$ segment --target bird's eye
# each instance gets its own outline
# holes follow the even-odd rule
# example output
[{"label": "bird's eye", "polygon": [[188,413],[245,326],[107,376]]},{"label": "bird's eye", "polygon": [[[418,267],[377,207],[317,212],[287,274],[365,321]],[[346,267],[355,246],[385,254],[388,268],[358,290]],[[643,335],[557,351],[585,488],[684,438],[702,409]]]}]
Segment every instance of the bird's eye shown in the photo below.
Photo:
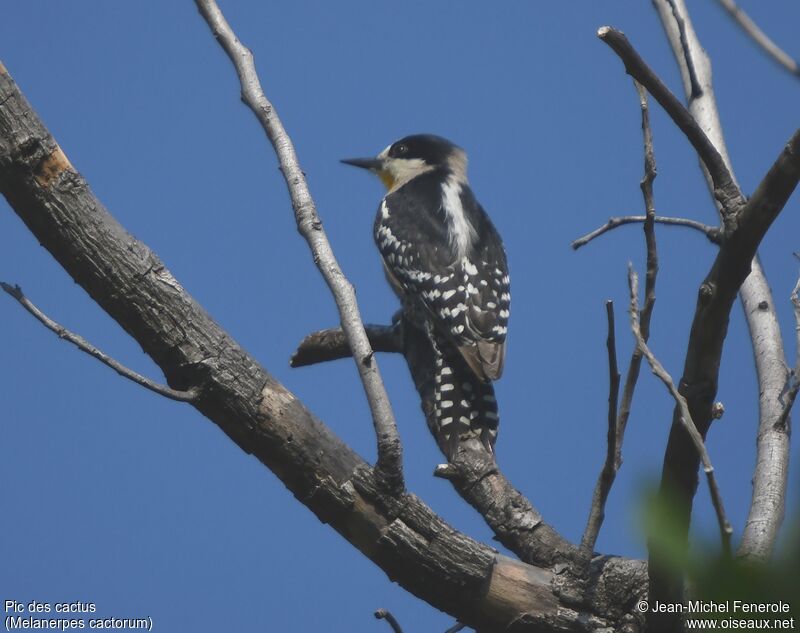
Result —
[{"label": "bird's eye", "polygon": [[407,153],[408,151],[408,146],[404,144],[401,144],[397,146],[396,150],[398,154],[402,155]]}]

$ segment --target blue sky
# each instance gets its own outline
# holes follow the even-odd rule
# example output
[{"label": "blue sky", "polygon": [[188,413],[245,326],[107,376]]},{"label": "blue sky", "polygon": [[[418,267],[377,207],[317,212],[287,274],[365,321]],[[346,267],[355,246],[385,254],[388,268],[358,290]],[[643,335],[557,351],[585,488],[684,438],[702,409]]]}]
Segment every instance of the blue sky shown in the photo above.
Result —
[{"label": "blue sky", "polygon": [[[497,455],[504,471],[560,532],[578,541],[604,451],[607,388],[604,300],[616,302],[620,361],[626,364],[632,343],[626,320],[626,262],[644,270],[640,229],[621,228],[575,254],[568,243],[616,214],[641,213],[642,158],[638,101],[619,60],[594,35],[603,23],[620,27],[673,90],[680,90],[677,71],[650,2],[384,2],[221,2],[240,38],[253,49],[262,82],[296,145],[321,217],[343,269],[355,285],[365,321],[386,322],[397,307],[372,242],[371,228],[381,183],[338,163],[338,158],[375,153],[405,133],[434,132],[452,139],[469,151],[471,184],[505,239],[514,289],[506,373],[496,387],[502,413]],[[52,336],[9,299],[0,300],[4,340],[0,360],[0,479],[3,483],[0,599],[94,602],[106,617],[152,616],[156,631],[383,631],[371,614],[378,606],[391,609],[409,631],[443,631],[453,620],[405,593],[290,495],[276,478],[187,405],[167,401],[130,383]],[[80,3],[12,3],[0,24],[0,58],[94,191],[126,228],[156,251],[180,281],[243,346],[366,459],[374,459],[374,437],[356,372],[348,361],[291,371],[287,358],[305,333],[337,323],[334,305],[297,231],[274,155],[250,112],[240,103],[234,71],[190,2],[113,3],[88,0]],[[752,190],[798,124],[800,84],[755,49],[713,2],[691,4],[695,26],[714,63],[715,88],[736,173],[746,193]],[[55,263],[2,201],[0,205],[0,279],[19,284],[41,308],[127,365],[158,379],[158,369]],[[757,390],[741,307],[734,307],[718,392],[727,412],[711,432],[708,446],[737,536],[746,517],[754,457]],[[645,490],[658,476],[673,406],[661,384],[643,370],[624,451],[623,465],[597,547],[602,551],[640,557],[645,551],[637,517]],[[671,228],[658,230],[661,264],[651,344],[668,371],[679,378],[697,287],[715,255],[701,235]],[[488,543],[489,528],[431,469],[442,460],[430,438],[402,358],[379,357],[399,422],[409,487],[456,527]],[[652,115],[659,174],[654,190],[658,213],[716,221],[692,148],[655,104]],[[794,196],[760,249],[793,359],[791,291],[796,279],[800,202]],[[797,3],[742,3],[777,41],[792,46],[800,13]],[[706,486],[700,485],[694,524],[698,538],[716,538]],[[797,516],[798,468],[791,465],[790,516]]]}]

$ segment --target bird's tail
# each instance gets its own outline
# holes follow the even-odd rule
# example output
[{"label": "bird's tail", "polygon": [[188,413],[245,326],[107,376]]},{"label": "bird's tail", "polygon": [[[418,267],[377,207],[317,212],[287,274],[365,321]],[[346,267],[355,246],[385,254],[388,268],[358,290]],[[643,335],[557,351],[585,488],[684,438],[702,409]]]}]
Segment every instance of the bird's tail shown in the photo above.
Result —
[{"label": "bird's tail", "polygon": [[493,453],[498,430],[498,407],[492,384],[478,379],[453,344],[433,331],[428,331],[435,357],[434,381],[434,407],[433,416],[437,434],[440,438],[440,445],[446,446],[449,459],[455,455],[460,440],[471,438],[479,439],[489,453]]}]

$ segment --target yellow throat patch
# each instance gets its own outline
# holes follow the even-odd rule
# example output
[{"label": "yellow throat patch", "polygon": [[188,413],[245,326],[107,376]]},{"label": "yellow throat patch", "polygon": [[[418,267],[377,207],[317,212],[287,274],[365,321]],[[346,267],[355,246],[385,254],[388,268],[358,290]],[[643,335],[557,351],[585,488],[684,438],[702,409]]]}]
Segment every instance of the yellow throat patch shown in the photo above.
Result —
[{"label": "yellow throat patch", "polygon": [[377,173],[379,177],[387,189],[387,190],[391,190],[393,186],[395,181],[391,173],[387,170],[382,170]]}]

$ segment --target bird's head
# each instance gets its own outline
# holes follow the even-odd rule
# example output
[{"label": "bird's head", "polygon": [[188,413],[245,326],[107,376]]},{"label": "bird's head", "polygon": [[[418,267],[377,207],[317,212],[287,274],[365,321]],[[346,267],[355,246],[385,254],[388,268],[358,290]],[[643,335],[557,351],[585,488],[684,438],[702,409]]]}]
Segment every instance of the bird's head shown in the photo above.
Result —
[{"label": "bird's head", "polygon": [[343,159],[343,163],[367,169],[379,176],[389,191],[395,190],[419,175],[435,170],[442,170],[451,173],[461,181],[466,182],[466,173],[467,159],[465,151],[444,138],[435,135],[422,134],[405,137],[391,144],[374,158]]}]

